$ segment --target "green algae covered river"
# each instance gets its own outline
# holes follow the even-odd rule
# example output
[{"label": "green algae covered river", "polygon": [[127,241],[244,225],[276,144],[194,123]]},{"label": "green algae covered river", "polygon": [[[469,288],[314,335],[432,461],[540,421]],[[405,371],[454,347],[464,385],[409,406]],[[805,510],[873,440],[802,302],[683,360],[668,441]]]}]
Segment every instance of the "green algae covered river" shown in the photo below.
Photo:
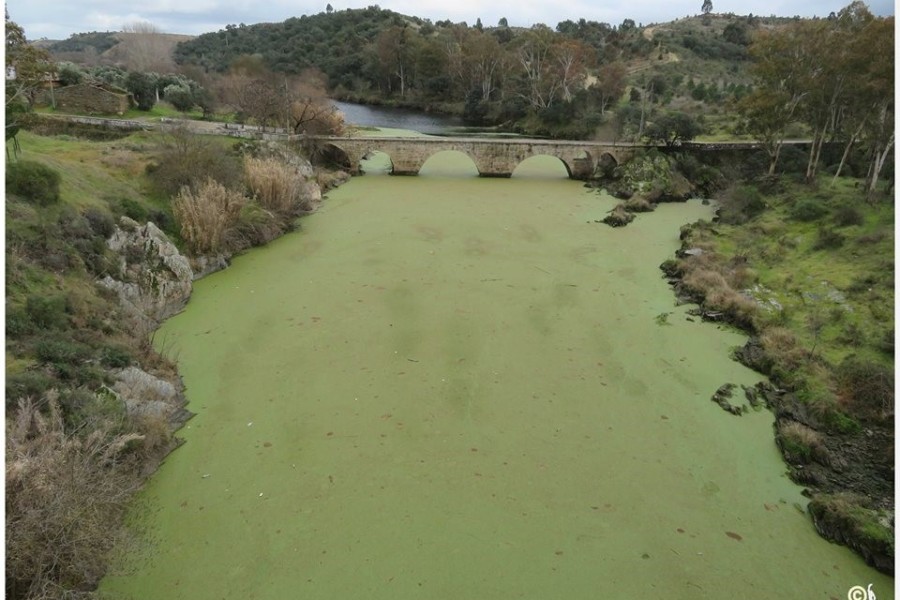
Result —
[{"label": "green algae covered river", "polygon": [[734,418],[709,400],[722,383],[753,384],[759,377],[727,357],[743,337],[708,324],[688,321],[657,267],[677,249],[679,225],[712,214],[700,202],[663,206],[619,230],[597,223],[616,201],[558,176],[558,163],[531,159],[508,181],[454,175],[457,157],[439,155],[415,178],[366,174],[333,191],[317,213],[303,220],[301,230],[238,258],[230,269],[199,281],[186,311],[167,322],[156,337],[177,359],[195,416],[180,433],[187,443],[170,456],[135,503],[141,542],[100,586],[110,597],[142,599],[360,599],[846,598],[850,587],[872,585],[879,599],[891,597],[893,584],[846,549],[820,539],[801,509],[807,502],[788,478],[773,441],[772,416],[765,410]]}]

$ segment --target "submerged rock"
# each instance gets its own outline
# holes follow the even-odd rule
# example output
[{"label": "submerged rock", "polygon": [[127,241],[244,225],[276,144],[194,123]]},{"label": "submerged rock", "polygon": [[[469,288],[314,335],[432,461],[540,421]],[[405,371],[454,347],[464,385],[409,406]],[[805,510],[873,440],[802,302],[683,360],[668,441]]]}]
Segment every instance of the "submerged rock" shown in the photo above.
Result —
[{"label": "submerged rock", "polygon": [[728,383],[721,386],[714,394],[711,399],[711,400],[719,405],[725,411],[737,416],[741,416],[744,412],[741,407],[732,405],[729,400],[733,397],[733,392],[735,388],[735,384]]},{"label": "submerged rock", "polygon": [[626,210],[623,204],[619,204],[600,222],[602,222],[612,227],[619,227],[627,225],[634,220],[635,216],[634,214]]}]

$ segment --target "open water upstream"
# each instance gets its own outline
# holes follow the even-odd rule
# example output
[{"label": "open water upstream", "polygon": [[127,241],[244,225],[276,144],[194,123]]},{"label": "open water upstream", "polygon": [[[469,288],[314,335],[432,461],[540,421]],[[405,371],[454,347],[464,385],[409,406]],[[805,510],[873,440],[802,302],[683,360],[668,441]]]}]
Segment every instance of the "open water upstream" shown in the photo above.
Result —
[{"label": "open water upstream", "polygon": [[559,162],[532,158],[508,181],[453,175],[454,169],[475,167],[443,153],[430,160],[419,177],[362,176],[331,192],[319,211],[303,220],[301,230],[236,259],[230,269],[199,281],[186,311],[167,322],[155,338],[176,355],[195,417],[180,433],[186,440],[153,477],[137,504],[144,542],[101,586],[114,597],[144,599],[440,599],[845,598],[851,586],[872,584],[878,598],[891,598],[893,581],[869,568],[848,550],[822,540],[799,509],[807,502],[788,478],[773,441],[771,414],[763,410],[734,418],[709,400],[722,383],[753,384],[759,377],[727,357],[743,337],[687,318],[657,268],[677,248],[679,225],[712,214],[701,202],[665,205],[618,230],[596,223],[616,202],[560,177]]}]

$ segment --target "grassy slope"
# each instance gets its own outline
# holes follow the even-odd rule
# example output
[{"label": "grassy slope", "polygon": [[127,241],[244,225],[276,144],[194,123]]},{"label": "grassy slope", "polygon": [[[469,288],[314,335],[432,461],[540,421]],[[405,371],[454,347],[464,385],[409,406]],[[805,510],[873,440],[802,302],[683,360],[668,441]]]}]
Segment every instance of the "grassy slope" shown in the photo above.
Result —
[{"label": "grassy slope", "polygon": [[[717,240],[717,249],[724,254],[746,256],[759,276],[759,284],[771,292],[760,295],[776,300],[785,309],[779,314],[773,310],[768,317],[794,332],[804,348],[815,348],[829,363],[838,364],[849,354],[863,354],[870,359],[892,364],[893,357],[882,351],[883,341],[893,334],[894,278],[893,274],[894,212],[892,203],[884,202],[871,206],[864,202],[854,180],[841,178],[833,188],[829,179],[822,178],[816,191],[797,186],[767,199],[768,209],[744,226],[719,228],[725,235]],[[815,221],[805,222],[793,216],[797,203],[806,196],[827,210]],[[837,248],[815,248],[822,229],[833,231],[845,239]],[[839,225],[838,211],[853,208],[862,219],[862,224]],[[858,327],[863,334],[849,343],[845,340],[848,328]],[[824,321],[816,342],[813,324]]]}]

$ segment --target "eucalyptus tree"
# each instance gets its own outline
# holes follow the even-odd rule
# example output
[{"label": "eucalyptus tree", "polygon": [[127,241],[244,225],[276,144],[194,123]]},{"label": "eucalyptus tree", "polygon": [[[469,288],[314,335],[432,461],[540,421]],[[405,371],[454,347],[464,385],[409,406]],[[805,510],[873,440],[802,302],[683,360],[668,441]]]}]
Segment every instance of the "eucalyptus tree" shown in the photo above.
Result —
[{"label": "eucalyptus tree", "polygon": [[817,67],[817,57],[811,52],[812,48],[808,44],[808,31],[802,22],[796,22],[780,30],[760,31],[750,48],[750,54],[753,61],[750,71],[756,81],[755,89],[741,100],[739,106],[743,119],[743,128],[751,134],[756,135],[769,156],[768,174],[773,175],[785,140],[787,127],[798,119],[798,106],[810,92],[807,86],[811,74]]}]

